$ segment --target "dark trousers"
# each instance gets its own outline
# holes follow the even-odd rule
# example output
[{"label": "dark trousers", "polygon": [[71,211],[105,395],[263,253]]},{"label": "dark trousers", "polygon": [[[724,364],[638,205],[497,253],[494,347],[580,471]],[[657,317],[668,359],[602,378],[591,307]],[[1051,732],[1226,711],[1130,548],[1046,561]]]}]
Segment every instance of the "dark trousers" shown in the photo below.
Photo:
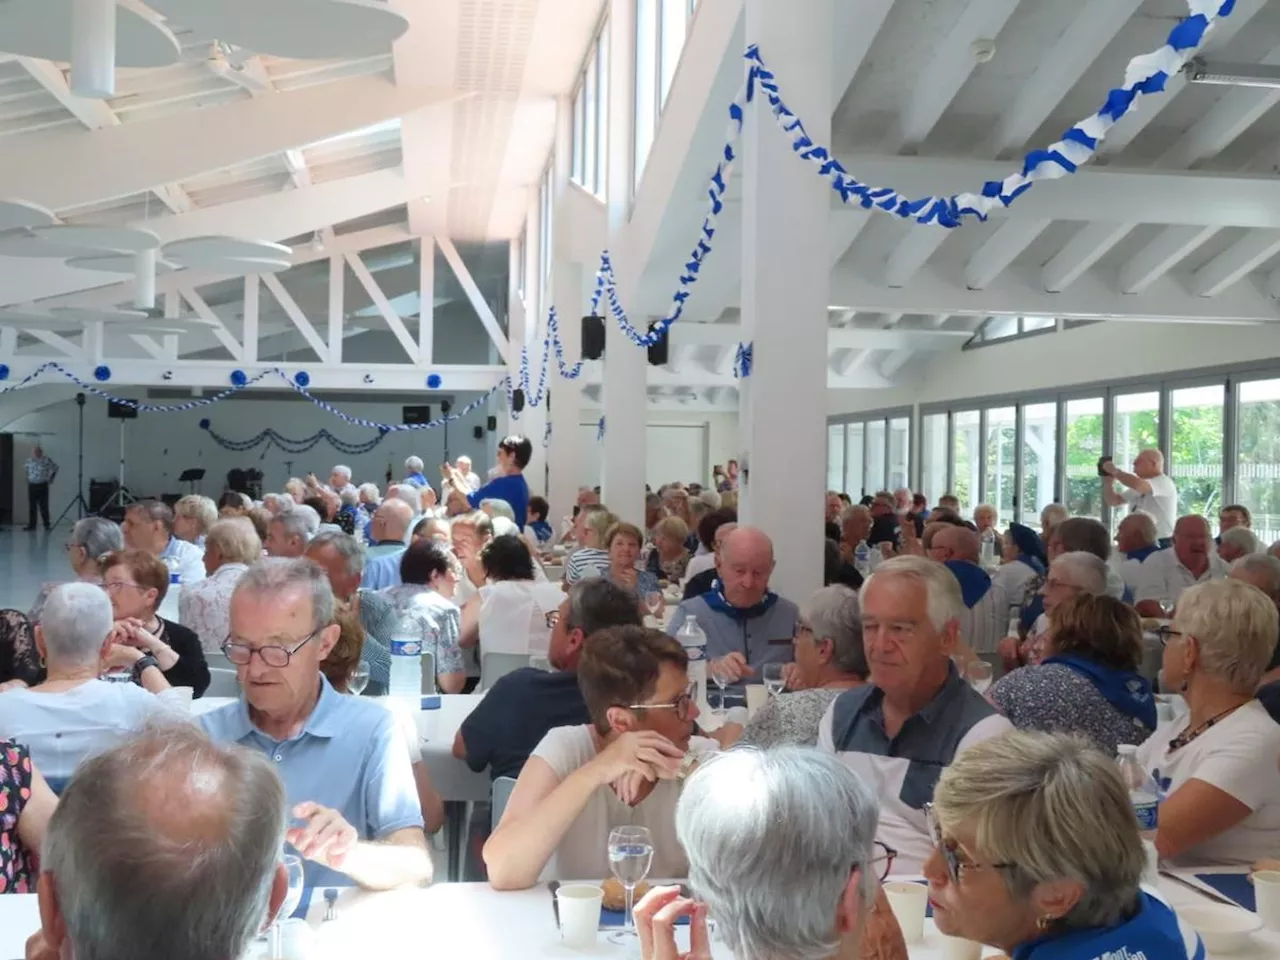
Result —
[{"label": "dark trousers", "polygon": [[49,483],[29,483],[28,491],[29,511],[28,529],[34,529],[37,522],[37,508],[42,518],[44,528],[48,530],[50,526],[49,505]]}]

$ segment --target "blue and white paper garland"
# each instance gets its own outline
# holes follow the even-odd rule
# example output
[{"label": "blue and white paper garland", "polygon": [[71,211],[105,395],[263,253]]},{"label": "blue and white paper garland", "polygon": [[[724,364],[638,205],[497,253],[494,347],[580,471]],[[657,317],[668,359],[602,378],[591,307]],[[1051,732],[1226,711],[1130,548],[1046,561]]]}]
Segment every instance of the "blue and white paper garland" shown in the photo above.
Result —
[{"label": "blue and white paper garland", "polygon": [[215,432],[209,419],[202,419],[199,425],[217,444],[225,449],[237,452],[249,451],[265,443],[268,449],[274,445],[288,453],[297,454],[309,451],[325,440],[344,455],[358,455],[370,452],[381,443],[388,431],[379,430],[377,436],[368,441],[357,443],[344,440],[323,429],[307,438],[295,439],[286,437],[269,427],[255,436],[244,440],[233,440]]}]

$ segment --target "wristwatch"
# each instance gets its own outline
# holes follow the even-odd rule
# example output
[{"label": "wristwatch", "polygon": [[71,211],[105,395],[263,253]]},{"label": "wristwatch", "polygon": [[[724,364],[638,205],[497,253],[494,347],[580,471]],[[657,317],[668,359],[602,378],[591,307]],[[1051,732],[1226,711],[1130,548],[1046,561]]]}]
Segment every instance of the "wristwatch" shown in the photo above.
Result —
[{"label": "wristwatch", "polygon": [[155,667],[159,669],[158,661],[154,656],[147,654],[142,657],[134,663],[131,669],[131,678],[134,683],[141,685],[141,677],[144,671],[150,667]]}]

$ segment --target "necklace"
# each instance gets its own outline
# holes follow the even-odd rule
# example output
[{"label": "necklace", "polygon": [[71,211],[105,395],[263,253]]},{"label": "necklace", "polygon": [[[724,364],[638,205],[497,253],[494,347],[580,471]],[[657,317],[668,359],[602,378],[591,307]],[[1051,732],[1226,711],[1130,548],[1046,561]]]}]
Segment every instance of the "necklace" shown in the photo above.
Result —
[{"label": "necklace", "polygon": [[1167,755],[1187,745],[1209,730],[1223,719],[1246,704],[1242,703],[1231,707],[1209,718],[1193,730],[1185,731],[1170,742],[1166,750]]}]

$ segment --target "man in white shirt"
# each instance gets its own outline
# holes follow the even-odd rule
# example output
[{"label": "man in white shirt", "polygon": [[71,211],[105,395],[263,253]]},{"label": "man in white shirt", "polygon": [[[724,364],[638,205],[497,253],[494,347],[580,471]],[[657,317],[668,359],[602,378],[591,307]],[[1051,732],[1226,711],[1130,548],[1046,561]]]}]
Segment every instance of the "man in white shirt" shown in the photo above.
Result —
[{"label": "man in white shirt", "polygon": [[1227,566],[1212,548],[1211,532],[1207,519],[1200,515],[1188,515],[1179,519],[1174,529],[1173,548],[1153,554],[1144,561],[1135,595],[1136,607],[1141,616],[1159,618],[1165,616],[1168,609],[1175,607],[1182,592],[1195,584],[1225,578],[1228,572]]},{"label": "man in white shirt", "polygon": [[[1102,481],[1104,500],[1112,507],[1128,507],[1131,512],[1141,511],[1151,515],[1156,523],[1157,538],[1163,546],[1168,546],[1177,516],[1178,495],[1172,480],[1164,474],[1164,457],[1159,449],[1148,449],[1141,452],[1134,461],[1133,473],[1124,472],[1108,459],[1100,465],[1105,474]],[[1117,491],[1115,485],[1117,481],[1126,489]]]},{"label": "man in white shirt", "polygon": [[174,513],[169,506],[158,500],[144,500],[131,505],[126,511],[121,530],[126,547],[145,551],[157,557],[179,573],[182,583],[193,583],[204,579],[206,575],[203,560],[203,550],[194,544],[178,539],[173,535]]}]

